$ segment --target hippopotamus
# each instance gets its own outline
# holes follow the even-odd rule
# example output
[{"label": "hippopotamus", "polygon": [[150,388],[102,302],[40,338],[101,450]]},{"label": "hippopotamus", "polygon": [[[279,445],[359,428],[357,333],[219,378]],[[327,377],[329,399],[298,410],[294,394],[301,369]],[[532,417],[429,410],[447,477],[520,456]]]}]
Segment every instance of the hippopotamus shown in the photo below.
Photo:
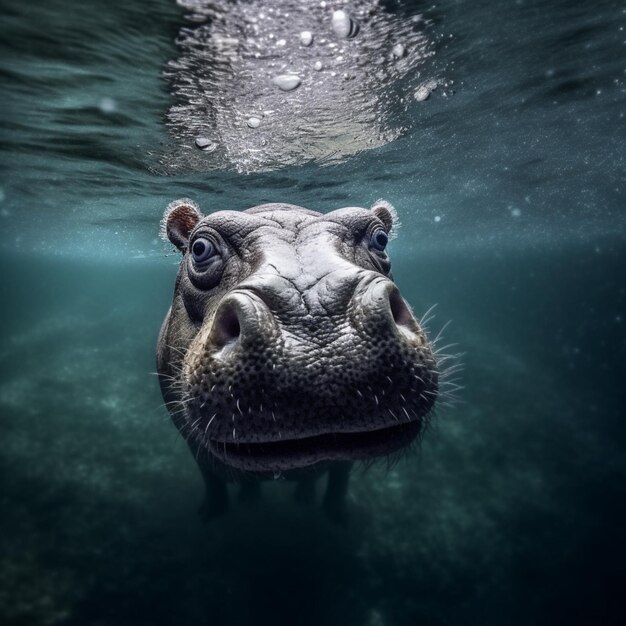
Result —
[{"label": "hippopotamus", "polygon": [[329,472],[323,506],[330,515],[342,516],[350,468],[354,462],[387,457],[410,446],[423,431],[438,396],[439,382],[437,359],[427,335],[393,281],[387,247],[397,228],[397,212],[382,199],[369,208],[349,207],[323,213],[288,204],[265,204],[242,211],[220,210],[204,216],[195,202],[184,198],[169,204],[162,221],[162,235],[182,253],[171,306],[163,322],[158,341],[157,366],[161,389],[175,425],[186,440],[203,474],[207,494],[201,512],[206,520],[226,511],[228,504],[227,480],[240,481],[242,497],[257,493],[260,479],[281,476],[297,480],[296,495],[303,501],[311,500],[317,476]]}]

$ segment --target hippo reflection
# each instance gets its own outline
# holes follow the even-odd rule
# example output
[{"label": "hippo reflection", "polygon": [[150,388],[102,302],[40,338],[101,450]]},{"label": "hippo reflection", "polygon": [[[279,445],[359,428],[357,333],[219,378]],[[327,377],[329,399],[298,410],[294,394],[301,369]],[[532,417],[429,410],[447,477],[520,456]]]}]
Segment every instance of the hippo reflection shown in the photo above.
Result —
[{"label": "hippo reflection", "polygon": [[248,494],[255,490],[259,478],[279,473],[299,480],[299,496],[310,498],[314,479],[321,471],[330,471],[324,507],[340,516],[351,462],[385,456],[402,449],[418,437],[439,393],[436,359],[425,333],[391,279],[387,244],[395,229],[395,210],[386,202],[378,201],[372,209],[344,208],[325,214],[286,204],[265,204],[242,212],[220,211],[204,217],[192,200],[172,202],[163,219],[163,234],[183,253],[172,303],[159,335],[157,362],[162,390],[175,424],[188,443],[199,464],[208,489],[203,513],[208,518],[225,510],[227,504],[226,479],[242,480]]}]

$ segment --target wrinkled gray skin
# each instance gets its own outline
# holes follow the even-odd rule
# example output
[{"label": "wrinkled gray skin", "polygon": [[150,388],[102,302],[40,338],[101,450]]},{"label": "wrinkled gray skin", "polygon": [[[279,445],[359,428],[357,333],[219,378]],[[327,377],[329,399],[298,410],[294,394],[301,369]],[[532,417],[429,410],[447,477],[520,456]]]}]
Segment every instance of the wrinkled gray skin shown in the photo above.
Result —
[{"label": "wrinkled gray skin", "polygon": [[382,200],[373,209],[345,208],[325,214],[286,204],[265,204],[244,212],[222,211],[203,217],[192,201],[182,200],[171,204],[162,221],[164,234],[183,254],[171,307],[160,331],[157,358],[161,387],[175,424],[188,443],[204,475],[207,491],[203,514],[207,519],[227,509],[226,478],[242,481],[244,497],[255,493],[259,478],[279,474],[298,479],[298,498],[310,501],[316,476],[326,470],[330,471],[324,506],[333,516],[341,516],[351,462],[388,455],[409,445],[420,434],[438,393],[437,363],[424,333],[390,277],[390,263],[383,246],[393,227],[393,209]]}]

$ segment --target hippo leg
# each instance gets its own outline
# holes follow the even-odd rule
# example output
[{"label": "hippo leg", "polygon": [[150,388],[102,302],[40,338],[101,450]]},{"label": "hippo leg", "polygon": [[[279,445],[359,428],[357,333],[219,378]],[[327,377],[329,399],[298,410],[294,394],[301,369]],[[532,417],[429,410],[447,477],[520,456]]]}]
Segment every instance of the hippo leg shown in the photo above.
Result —
[{"label": "hippo leg", "polygon": [[202,521],[206,523],[226,512],[228,508],[228,493],[226,483],[224,479],[216,474],[210,466],[207,460],[198,459],[198,463],[205,483],[205,497],[199,511]]},{"label": "hippo leg", "polygon": [[259,481],[255,479],[250,479],[242,481],[238,496],[240,501],[244,503],[248,503],[258,501],[260,497],[261,491],[261,486]]},{"label": "hippo leg", "polygon": [[297,482],[296,488],[294,493],[296,501],[300,504],[307,506],[313,504],[315,499],[315,487],[316,481],[314,476],[310,475],[300,479]]},{"label": "hippo leg", "polygon": [[348,485],[350,470],[352,466],[352,462],[348,461],[336,462],[329,470],[327,486],[322,506],[327,516],[332,520],[341,523],[346,522],[346,496]]}]

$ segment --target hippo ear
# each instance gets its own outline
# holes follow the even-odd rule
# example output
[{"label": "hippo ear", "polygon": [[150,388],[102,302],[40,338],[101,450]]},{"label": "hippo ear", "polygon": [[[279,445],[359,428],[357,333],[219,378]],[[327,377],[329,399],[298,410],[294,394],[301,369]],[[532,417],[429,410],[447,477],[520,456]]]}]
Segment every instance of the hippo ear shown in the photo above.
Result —
[{"label": "hippo ear", "polygon": [[389,202],[383,199],[379,199],[372,205],[371,212],[380,219],[384,226],[390,239],[397,237],[397,232],[400,226],[400,221],[396,210]]},{"label": "hippo ear", "polygon": [[203,217],[197,204],[189,199],[185,198],[171,202],[165,210],[161,223],[160,236],[165,241],[169,241],[174,245],[182,252],[186,250],[190,234],[194,228]]}]

